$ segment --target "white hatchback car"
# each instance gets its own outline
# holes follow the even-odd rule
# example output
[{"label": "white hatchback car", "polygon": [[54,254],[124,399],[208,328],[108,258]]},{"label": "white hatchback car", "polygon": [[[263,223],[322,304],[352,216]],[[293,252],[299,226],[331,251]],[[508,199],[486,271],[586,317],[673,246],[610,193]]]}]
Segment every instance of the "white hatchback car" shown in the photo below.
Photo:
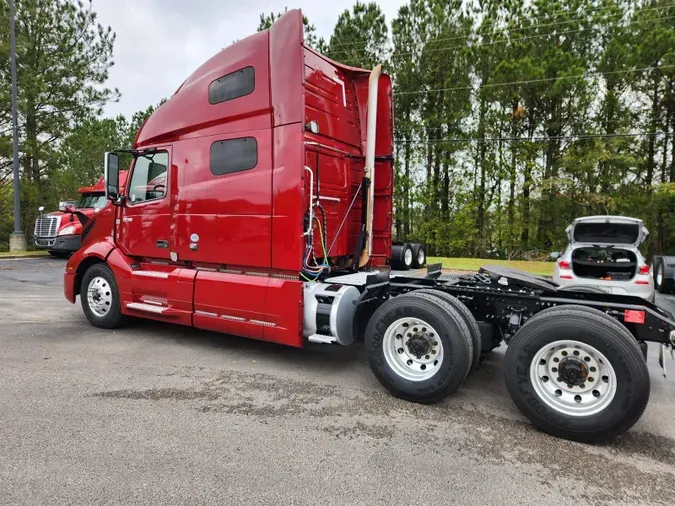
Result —
[{"label": "white hatchback car", "polygon": [[616,216],[591,216],[576,219],[566,230],[569,241],[568,248],[558,257],[554,270],[553,281],[559,285],[571,289],[585,287],[594,287],[607,293],[638,296],[653,303],[655,296],[655,289],[649,266],[638,249],[649,233],[640,219]]}]

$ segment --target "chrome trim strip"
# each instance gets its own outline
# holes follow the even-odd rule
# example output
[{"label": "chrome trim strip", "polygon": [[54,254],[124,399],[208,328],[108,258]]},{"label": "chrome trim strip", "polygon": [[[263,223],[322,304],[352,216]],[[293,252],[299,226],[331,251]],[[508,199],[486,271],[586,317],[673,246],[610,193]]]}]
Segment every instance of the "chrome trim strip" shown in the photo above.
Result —
[{"label": "chrome trim strip", "polygon": [[137,276],[153,278],[164,279],[168,279],[169,275],[169,273],[160,272],[152,271],[136,270],[132,270],[132,274]]},{"label": "chrome trim strip", "polygon": [[193,313],[196,315],[205,316],[217,318],[218,316],[218,314],[217,313],[207,312],[198,310]]}]

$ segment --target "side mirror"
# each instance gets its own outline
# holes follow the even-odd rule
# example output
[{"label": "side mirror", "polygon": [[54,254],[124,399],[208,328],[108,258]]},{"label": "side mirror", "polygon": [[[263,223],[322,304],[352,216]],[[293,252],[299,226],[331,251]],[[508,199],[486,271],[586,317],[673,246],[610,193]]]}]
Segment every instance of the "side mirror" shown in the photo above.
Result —
[{"label": "side mirror", "polygon": [[557,260],[561,255],[561,253],[559,252],[551,252],[550,254],[550,258],[553,260]]},{"label": "side mirror", "polygon": [[111,152],[105,152],[104,167],[105,195],[108,200],[116,201],[120,198],[119,179],[119,155]]}]

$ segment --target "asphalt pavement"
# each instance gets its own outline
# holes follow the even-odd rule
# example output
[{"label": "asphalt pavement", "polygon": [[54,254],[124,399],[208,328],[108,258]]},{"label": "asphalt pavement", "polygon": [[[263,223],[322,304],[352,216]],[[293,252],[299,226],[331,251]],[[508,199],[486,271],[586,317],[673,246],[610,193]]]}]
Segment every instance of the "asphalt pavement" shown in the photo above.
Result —
[{"label": "asphalt pavement", "polygon": [[[673,375],[665,379],[657,363],[657,347],[650,347],[651,399],[644,416],[629,432],[611,443],[591,446],[557,439],[535,429],[518,411],[505,390],[502,367],[504,347],[497,349],[455,394],[436,406],[414,405],[389,396],[370,373],[360,344],[350,348],[317,345],[296,349],[181,327],[140,320],[120,330],[107,331],[90,327],[79,306],[68,303],[62,293],[63,260],[44,258],[0,261],[0,504],[219,504],[320,505],[431,504],[491,505],[576,503],[591,504],[673,504],[675,496],[675,361],[669,361]],[[675,299],[659,297],[659,303],[675,313]]]}]

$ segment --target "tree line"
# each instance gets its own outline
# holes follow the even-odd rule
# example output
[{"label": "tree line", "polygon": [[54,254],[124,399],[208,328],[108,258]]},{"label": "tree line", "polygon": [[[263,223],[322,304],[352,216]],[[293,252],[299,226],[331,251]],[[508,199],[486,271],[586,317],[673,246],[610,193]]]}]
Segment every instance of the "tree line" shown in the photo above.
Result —
[{"label": "tree line", "polygon": [[[621,214],[643,218],[652,233],[645,252],[675,253],[675,100],[675,0],[535,0],[531,2],[484,0],[410,0],[388,21],[377,4],[357,2],[339,15],[331,35],[320,38],[310,20],[305,19],[305,42],[336,61],[368,69],[381,62],[394,80],[396,155],[395,236],[424,243],[431,253],[442,255],[517,258],[539,257],[564,246],[566,225],[576,217],[591,214]],[[99,24],[92,4],[65,0],[16,0],[16,17],[23,225],[30,238],[38,204],[53,209],[61,198],[72,197],[78,186],[91,184],[102,174],[102,152],[131,143],[138,128],[153,106],[130,117],[102,118],[102,107],[121,95],[106,84],[116,38],[112,28]],[[12,228],[11,131],[10,86],[0,87],[0,248],[5,248]],[[9,11],[6,2],[0,2],[0,75],[9,84]],[[280,13],[262,13],[258,29],[267,28]]]},{"label": "tree line", "polygon": [[[312,39],[315,47],[334,60],[368,69],[381,61],[394,79],[396,154],[395,234],[398,238],[424,242],[432,253],[441,255],[515,258],[542,257],[566,244],[565,228],[575,217],[597,214],[619,214],[642,218],[652,233],[645,253],[675,253],[675,0],[536,0],[532,2],[485,0],[409,0],[389,24],[376,3],[358,3],[341,14],[328,41]],[[261,15],[261,28],[268,26],[270,16]]]}]

